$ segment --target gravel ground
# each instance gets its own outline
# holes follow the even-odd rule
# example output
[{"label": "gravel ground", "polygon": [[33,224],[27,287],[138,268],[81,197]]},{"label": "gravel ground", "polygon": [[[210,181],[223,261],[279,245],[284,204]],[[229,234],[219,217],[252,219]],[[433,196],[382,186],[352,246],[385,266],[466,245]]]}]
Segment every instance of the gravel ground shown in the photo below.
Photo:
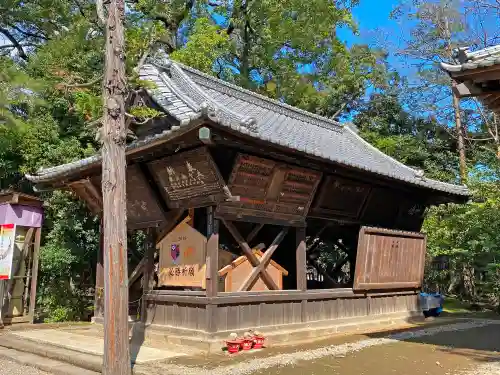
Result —
[{"label": "gravel ground", "polygon": [[[272,373],[273,368],[293,367],[300,362],[318,360],[322,358],[327,358],[338,357],[342,358],[349,354],[358,352],[364,349],[391,344],[396,344],[403,340],[406,340],[436,335],[440,333],[463,331],[483,327],[490,325],[500,324],[500,321],[477,320],[422,329],[415,331],[407,331],[391,335],[381,338],[372,338],[355,342],[328,346],[310,350],[306,350],[272,356],[265,358],[257,358],[248,361],[227,366],[221,366],[214,369],[209,369],[197,367],[193,367],[181,366],[170,364],[166,366],[154,366],[148,370],[148,375],[157,374],[168,375],[166,374],[203,375],[249,375],[256,372]],[[487,372],[483,375],[500,375],[499,371],[495,372]]]},{"label": "gravel ground", "polygon": [[489,363],[483,364],[462,374],[463,375],[499,375],[500,373],[500,361],[496,361]]},{"label": "gravel ground", "polygon": [[50,374],[31,367],[24,366],[7,360],[0,359],[0,375],[50,375]]}]

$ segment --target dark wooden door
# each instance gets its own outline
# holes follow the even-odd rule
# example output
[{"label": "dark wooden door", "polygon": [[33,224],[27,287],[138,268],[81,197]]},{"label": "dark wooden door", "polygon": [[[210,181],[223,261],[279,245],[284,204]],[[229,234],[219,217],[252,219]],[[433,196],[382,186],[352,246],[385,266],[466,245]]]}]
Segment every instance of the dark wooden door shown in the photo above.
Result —
[{"label": "dark wooden door", "polygon": [[409,232],[367,227],[362,227],[359,235],[354,282],[354,290],[375,290],[398,289],[419,289],[422,285],[425,261],[426,241],[425,233]]}]

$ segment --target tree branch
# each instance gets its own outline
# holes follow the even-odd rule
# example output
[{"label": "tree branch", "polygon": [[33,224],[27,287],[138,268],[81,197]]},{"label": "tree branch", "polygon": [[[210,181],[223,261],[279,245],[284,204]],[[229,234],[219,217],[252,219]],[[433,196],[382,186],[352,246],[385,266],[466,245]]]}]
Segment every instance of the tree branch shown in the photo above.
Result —
[{"label": "tree branch", "polygon": [[26,31],[15,25],[9,24],[9,26],[25,36],[39,39],[50,40],[50,38],[44,35],[34,33]]},{"label": "tree branch", "polygon": [[101,74],[100,76],[89,82],[77,84],[73,84],[61,83],[65,88],[80,88],[93,86],[101,81],[103,76]]},{"label": "tree branch", "polygon": [[1,27],[0,28],[0,33],[1,33],[12,43],[13,47],[17,50],[19,55],[23,60],[28,61],[29,59],[23,48],[23,47],[14,37],[8,30]]},{"label": "tree branch", "polygon": [[[0,45],[0,49],[3,49],[16,48],[16,46],[12,44],[6,44],[4,45]],[[31,46],[35,46],[35,44],[31,43],[21,43],[19,44],[23,47]]]},{"label": "tree branch", "polygon": [[100,23],[103,27],[106,23],[106,19],[104,10],[104,6],[103,1],[105,0],[96,0],[96,6],[97,16]]}]

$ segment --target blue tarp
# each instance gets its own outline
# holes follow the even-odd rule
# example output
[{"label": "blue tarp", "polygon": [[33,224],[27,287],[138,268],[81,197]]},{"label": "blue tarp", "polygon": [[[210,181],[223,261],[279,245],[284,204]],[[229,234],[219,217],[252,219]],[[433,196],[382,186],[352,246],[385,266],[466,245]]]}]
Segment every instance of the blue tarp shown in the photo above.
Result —
[{"label": "blue tarp", "polygon": [[426,293],[422,292],[420,295],[421,306],[422,310],[426,316],[438,316],[443,310],[444,296],[438,293]]}]

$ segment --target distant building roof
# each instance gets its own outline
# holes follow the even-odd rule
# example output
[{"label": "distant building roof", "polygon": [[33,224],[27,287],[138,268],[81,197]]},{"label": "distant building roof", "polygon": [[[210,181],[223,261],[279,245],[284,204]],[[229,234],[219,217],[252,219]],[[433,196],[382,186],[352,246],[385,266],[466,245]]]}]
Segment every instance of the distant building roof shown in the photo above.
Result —
[{"label": "distant building roof", "polygon": [[[398,180],[420,187],[462,196],[470,195],[466,187],[437,181],[424,177],[420,171],[411,168],[388,156],[364,140],[349,126],[343,126],[336,121],[302,110],[223,81],[171,60],[149,62],[140,69],[140,78],[154,83],[157,88],[147,91],[153,100],[165,111],[177,120],[179,124],[162,132],[131,143],[127,147],[127,153],[176,137],[192,126],[195,119],[208,118],[221,125],[246,135],[345,166]],[[89,158],[55,167],[39,170],[35,175],[27,175],[28,179],[36,183],[52,182],[101,164],[101,155],[96,155]]]},{"label": "distant building roof", "polygon": [[468,48],[458,48],[456,55],[458,60],[458,64],[440,63],[443,69],[451,74],[479,68],[489,67],[495,65],[500,64],[500,45],[490,47],[472,52],[470,52]]},{"label": "distant building roof", "polygon": [[456,64],[441,63],[441,67],[450,75],[455,82],[453,89],[458,98],[476,97],[490,110],[500,115],[500,45],[498,45],[471,52],[466,48],[461,48],[457,50],[456,57],[458,61]]}]

